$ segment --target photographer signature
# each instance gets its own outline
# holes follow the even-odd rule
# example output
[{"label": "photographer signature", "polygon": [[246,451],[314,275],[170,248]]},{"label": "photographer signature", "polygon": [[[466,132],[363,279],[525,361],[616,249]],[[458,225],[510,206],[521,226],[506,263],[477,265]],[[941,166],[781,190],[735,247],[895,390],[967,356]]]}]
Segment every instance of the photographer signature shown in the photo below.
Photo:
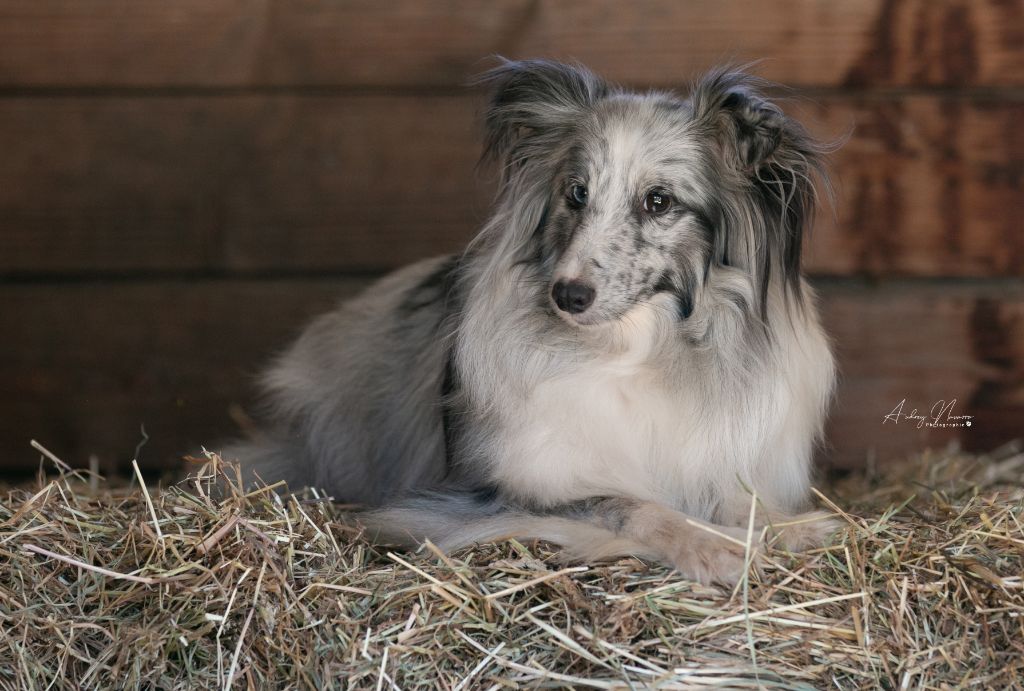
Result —
[{"label": "photographer signature", "polygon": [[891,412],[883,417],[883,425],[889,423],[897,424],[902,421],[915,422],[917,428],[928,427],[971,427],[973,416],[967,415],[953,415],[953,409],[957,401],[955,398],[950,401],[941,400],[934,403],[930,410],[928,415],[920,414],[916,408],[908,413],[904,412],[906,404],[905,398]]}]

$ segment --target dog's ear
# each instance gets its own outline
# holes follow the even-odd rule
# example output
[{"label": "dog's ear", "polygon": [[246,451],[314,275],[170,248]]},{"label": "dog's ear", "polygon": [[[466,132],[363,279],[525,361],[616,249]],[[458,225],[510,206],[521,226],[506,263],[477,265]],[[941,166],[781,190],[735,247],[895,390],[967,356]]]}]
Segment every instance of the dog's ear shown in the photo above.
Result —
[{"label": "dog's ear", "polygon": [[[695,119],[710,126],[721,146],[727,161],[742,171],[755,172],[763,165],[775,161],[784,163],[792,154],[800,154],[802,149],[815,148],[801,125],[785,115],[780,108],[762,94],[768,83],[742,71],[723,68],[709,73],[697,82],[690,95]],[[813,156],[817,151],[809,151]]]},{"label": "dog's ear", "polygon": [[475,83],[489,86],[493,92],[486,114],[486,139],[485,158],[495,158],[516,167],[530,159],[531,155],[551,150],[552,146],[564,141],[583,113],[610,90],[609,85],[585,68],[546,60],[511,61],[502,59],[502,64],[476,78]]},{"label": "dog's ear", "polygon": [[[750,191],[748,198],[753,208],[728,214],[733,219],[752,219],[757,225],[747,244],[752,255],[747,260],[759,278],[761,290],[761,308],[765,310],[768,283],[773,270],[780,270],[786,283],[798,294],[800,290],[800,260],[802,239],[814,216],[816,202],[815,179],[822,183],[826,191],[830,191],[823,156],[834,147],[821,144],[811,137],[799,122],[787,116],[764,95],[767,83],[742,71],[723,68],[710,73],[696,83],[689,97],[694,121],[717,146],[717,157],[727,177]],[[732,262],[724,246],[718,251],[724,261]]]}]

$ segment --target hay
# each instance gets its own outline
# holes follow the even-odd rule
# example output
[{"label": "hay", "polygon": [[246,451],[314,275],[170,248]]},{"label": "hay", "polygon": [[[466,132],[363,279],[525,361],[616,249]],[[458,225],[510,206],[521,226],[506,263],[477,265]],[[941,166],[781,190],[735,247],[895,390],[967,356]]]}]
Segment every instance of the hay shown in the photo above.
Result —
[{"label": "hay", "polygon": [[878,477],[858,476],[832,485],[825,494],[841,511],[845,527],[834,546],[798,556],[772,552],[765,572],[733,592],[695,585],[662,568],[630,559],[595,567],[560,565],[546,546],[506,542],[452,555],[392,553],[361,542],[339,508],[310,493],[283,499],[269,489],[244,494],[231,487],[220,501],[210,498],[210,474],[227,470],[215,457],[200,473],[202,479],[146,494],[134,487],[90,489],[90,475],[58,464],[58,473],[32,489],[11,489],[0,506],[0,685],[11,688],[398,688],[497,689],[531,687],[624,688],[764,687],[769,688],[873,688],[1022,687],[1024,677],[1023,456],[1016,445],[987,456],[932,452],[886,469]]}]

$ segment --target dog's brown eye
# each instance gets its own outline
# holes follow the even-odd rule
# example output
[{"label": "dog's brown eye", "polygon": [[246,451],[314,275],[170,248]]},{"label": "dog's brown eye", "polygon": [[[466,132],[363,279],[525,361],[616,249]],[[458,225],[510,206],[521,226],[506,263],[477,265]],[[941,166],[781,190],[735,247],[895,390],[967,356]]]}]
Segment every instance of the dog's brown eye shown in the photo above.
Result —
[{"label": "dog's brown eye", "polygon": [[577,183],[571,186],[569,190],[568,198],[571,205],[576,208],[581,208],[586,205],[588,198],[588,191],[585,185]]},{"label": "dog's brown eye", "polygon": [[672,204],[672,200],[671,196],[662,190],[655,189],[648,192],[643,203],[643,207],[646,212],[653,215],[659,215],[668,211]]}]

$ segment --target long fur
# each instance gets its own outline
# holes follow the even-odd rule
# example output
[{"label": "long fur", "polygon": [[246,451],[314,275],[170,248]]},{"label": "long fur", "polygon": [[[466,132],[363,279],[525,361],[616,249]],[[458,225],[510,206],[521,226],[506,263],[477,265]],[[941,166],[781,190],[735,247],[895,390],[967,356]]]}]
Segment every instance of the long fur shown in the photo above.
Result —
[{"label": "long fur", "polygon": [[[763,524],[784,521],[803,509],[808,497],[811,459],[834,383],[833,359],[800,267],[801,243],[815,212],[815,179],[824,180],[823,148],[763,95],[765,84],[741,71],[718,69],[697,82],[685,99],[667,92],[631,93],[609,84],[583,68],[544,61],[504,62],[479,80],[493,91],[486,119],[486,154],[501,166],[501,187],[492,216],[464,254],[423,261],[388,276],[312,324],[263,377],[269,403],[264,437],[227,450],[263,480],[322,487],[337,499],[376,507],[360,517],[377,539],[415,544],[427,538],[447,549],[507,537],[550,539],[578,558],[591,559],[634,553],[661,559],[702,580],[735,581],[745,566],[733,543],[714,534],[742,535],[754,492]],[[553,286],[566,280],[589,286],[597,297],[583,312],[569,312],[552,297]],[[788,543],[797,547],[820,540],[825,529],[793,528]],[[650,193],[672,200],[662,215],[648,211]]]}]

